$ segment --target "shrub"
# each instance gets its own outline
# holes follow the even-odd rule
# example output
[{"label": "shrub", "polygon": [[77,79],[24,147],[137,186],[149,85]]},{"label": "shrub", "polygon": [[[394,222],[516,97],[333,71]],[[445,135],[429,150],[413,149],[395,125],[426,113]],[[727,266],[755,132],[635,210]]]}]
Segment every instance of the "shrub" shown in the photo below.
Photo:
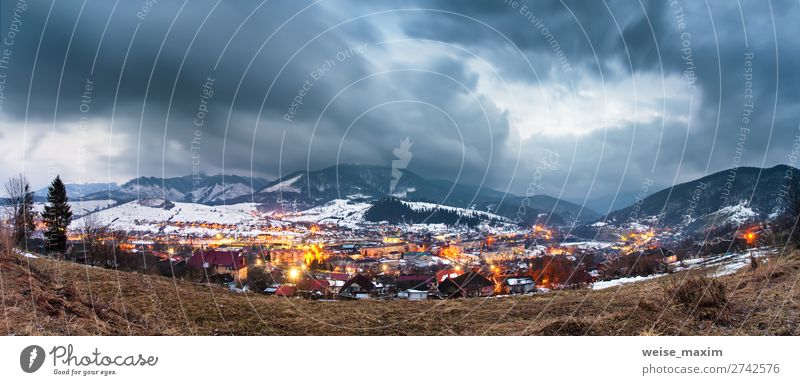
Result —
[{"label": "shrub", "polygon": [[6,226],[4,223],[0,222],[0,258],[10,258],[14,253],[14,238],[12,229]]},{"label": "shrub", "polygon": [[720,281],[714,278],[699,275],[677,280],[677,282],[673,281],[669,289],[669,293],[677,304],[690,308],[709,309],[723,309],[728,303],[727,290],[725,285]]}]

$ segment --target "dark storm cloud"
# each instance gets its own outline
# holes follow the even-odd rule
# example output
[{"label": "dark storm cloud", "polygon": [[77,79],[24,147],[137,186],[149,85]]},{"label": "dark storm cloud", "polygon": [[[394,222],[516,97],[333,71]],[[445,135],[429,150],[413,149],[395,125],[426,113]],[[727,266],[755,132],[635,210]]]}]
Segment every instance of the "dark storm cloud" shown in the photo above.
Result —
[{"label": "dark storm cloud", "polygon": [[[74,175],[78,172],[56,155],[50,164],[41,160],[58,133],[76,136],[76,122],[84,116],[95,124],[82,140],[88,179],[105,179],[108,168],[117,182],[139,174],[148,175],[183,175],[192,173],[192,139],[198,140],[202,171],[273,177],[306,167],[319,168],[339,162],[389,165],[399,141],[408,136],[415,144],[411,169],[431,177],[460,180],[524,192],[544,151],[559,150],[559,167],[546,175],[547,193],[579,200],[636,190],[645,178],[654,178],[661,187],[733,166],[744,99],[744,54],[752,51],[753,91],[756,104],[740,165],[786,163],[798,125],[800,46],[796,38],[797,2],[742,2],[742,15],[736,2],[586,1],[519,2],[499,1],[325,1],[314,5],[309,1],[190,1],[160,1],[144,15],[141,2],[114,1],[98,0],[83,1],[56,1],[46,25],[50,2],[28,2],[8,70],[0,133],[6,147],[22,147],[14,133],[28,117],[25,147],[26,171],[39,184],[54,170]],[[622,99],[633,100],[633,89],[616,85],[630,83],[632,74],[637,74],[638,111],[658,112],[654,118],[618,122],[580,134],[534,131],[516,121],[542,112],[528,109],[540,103],[570,103],[574,94],[546,100],[543,94],[559,88],[598,101],[560,114],[593,122]],[[210,75],[216,80],[200,139],[195,138],[193,122],[201,101],[202,85]],[[515,110],[503,95],[486,92],[492,70],[515,89],[513,99],[524,103]],[[95,84],[89,113],[80,112],[81,94],[88,78]],[[676,91],[675,82],[685,85],[688,68],[696,85],[690,119],[688,86]],[[3,35],[17,1],[3,0]],[[6,159],[2,175],[19,172],[18,159]],[[488,62],[491,72],[474,67],[478,61]],[[300,92],[302,104],[291,108]],[[546,28],[553,38],[547,39],[540,28]],[[37,63],[33,60],[41,37]]]},{"label": "dark storm cloud", "polygon": [[[753,52],[753,92],[756,105],[741,165],[768,165],[785,162],[796,132],[798,117],[790,112],[798,103],[797,87],[788,86],[799,80],[797,66],[800,55],[796,39],[788,38],[797,32],[797,26],[792,21],[798,12],[797,2],[778,2],[771,8],[768,3],[743,2],[741,14],[735,2],[712,2],[708,5],[695,2],[608,2],[607,6],[602,2],[521,2],[515,7],[501,2],[463,7],[457,2],[437,2],[441,8],[462,12],[495,27],[531,57],[535,65],[551,70],[554,66],[548,42],[533,26],[523,10],[529,11],[542,22],[564,50],[572,65],[596,77],[602,74],[606,82],[612,83],[633,73],[651,73],[682,76],[687,69],[693,71],[701,104],[692,113],[695,118],[690,125],[664,127],[660,157],[653,172],[647,167],[631,171],[622,182],[626,189],[635,189],[640,180],[655,173],[662,187],[668,185],[680,165],[679,181],[710,171],[715,171],[737,165],[734,161],[744,100],[744,54]],[[421,19],[407,23],[409,34],[431,39],[442,39],[479,48],[496,46],[504,42],[495,32],[453,16],[444,21]],[[595,188],[603,191],[614,190],[616,184],[602,182],[620,180],[620,155],[627,159],[633,126],[605,137],[605,159],[599,160],[607,166],[600,169],[601,184]],[[634,162],[649,161],[656,147],[652,138],[663,130],[659,127],[639,127],[640,132],[651,141],[634,145]],[[527,66],[499,64],[505,76],[536,81]],[[604,132],[595,132],[586,140],[602,144]],[[609,63],[620,62],[626,70],[619,72],[609,71]],[[550,145],[533,140],[526,145],[531,148],[545,148]],[[578,169],[571,173],[585,176],[587,169]],[[681,158],[684,142],[687,146],[685,155]],[[692,52],[682,51],[687,45]],[[586,188],[576,188],[582,194]],[[772,33],[773,19],[776,32]]]}]

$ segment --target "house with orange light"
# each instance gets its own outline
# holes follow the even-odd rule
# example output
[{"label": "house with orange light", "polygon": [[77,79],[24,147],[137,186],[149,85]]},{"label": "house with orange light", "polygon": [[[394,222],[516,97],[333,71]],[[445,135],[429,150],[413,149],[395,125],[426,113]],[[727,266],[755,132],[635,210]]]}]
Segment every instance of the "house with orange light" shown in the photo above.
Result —
[{"label": "house with orange light", "polygon": [[298,248],[292,249],[273,249],[269,250],[271,262],[276,265],[280,266],[297,265],[304,263],[305,259],[305,250]]},{"label": "house with orange light", "polygon": [[380,258],[394,256],[398,259],[405,252],[409,251],[409,246],[405,243],[394,243],[392,244],[386,244],[375,246],[363,247],[360,249],[360,253],[363,257],[368,258]]}]

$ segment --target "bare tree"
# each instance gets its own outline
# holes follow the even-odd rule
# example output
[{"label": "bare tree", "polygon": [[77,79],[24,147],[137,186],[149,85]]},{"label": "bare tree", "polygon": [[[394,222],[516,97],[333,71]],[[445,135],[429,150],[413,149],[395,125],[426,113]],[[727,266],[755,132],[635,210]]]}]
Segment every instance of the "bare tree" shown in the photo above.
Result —
[{"label": "bare tree", "polygon": [[104,254],[104,250],[101,250],[101,241],[107,230],[105,226],[101,225],[99,219],[94,215],[87,215],[81,219],[81,224],[79,228],[80,233],[83,244],[84,259],[90,264],[95,265],[94,260],[98,257],[102,257],[97,254]]},{"label": "bare tree", "polygon": [[7,196],[4,206],[8,217],[12,225],[14,245],[22,246],[29,235],[35,228],[35,212],[33,212],[33,193],[30,189],[28,179],[22,174],[10,178],[4,185],[4,189]]}]

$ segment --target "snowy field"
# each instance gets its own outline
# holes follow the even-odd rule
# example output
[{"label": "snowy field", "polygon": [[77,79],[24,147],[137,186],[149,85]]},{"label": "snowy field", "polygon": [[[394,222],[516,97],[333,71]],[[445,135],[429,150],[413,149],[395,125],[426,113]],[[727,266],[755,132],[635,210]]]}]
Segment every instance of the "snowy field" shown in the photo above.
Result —
[{"label": "snowy field", "polygon": [[[749,266],[751,256],[760,257],[777,251],[777,249],[763,248],[751,249],[741,253],[731,253],[702,258],[686,260],[670,264],[675,272],[696,269],[707,268],[713,271],[712,276],[717,277],[733,274],[744,267]],[[601,290],[626,284],[658,278],[667,274],[657,274],[655,275],[645,276],[625,277],[612,280],[602,281],[595,282],[592,286],[592,290]]]},{"label": "snowy field", "polygon": [[[190,203],[174,203],[173,207],[167,209],[134,201],[91,214],[86,217],[75,220],[70,226],[70,230],[77,231],[85,225],[85,218],[97,219],[98,223],[108,225],[111,229],[128,231],[157,233],[161,231],[165,233],[177,233],[197,235],[212,235],[219,231],[199,226],[199,224],[233,225],[242,230],[241,234],[245,235],[249,228],[271,223],[265,219],[263,214],[258,212],[257,204],[251,203],[246,203],[224,206],[212,206]],[[190,226],[186,225],[182,228],[166,224],[180,222],[184,224],[198,224],[198,226]]]},{"label": "snowy field", "polygon": [[571,242],[561,243],[560,245],[564,247],[574,247],[580,249],[603,249],[609,247],[615,243],[611,242],[590,241],[585,241],[581,242]]}]

